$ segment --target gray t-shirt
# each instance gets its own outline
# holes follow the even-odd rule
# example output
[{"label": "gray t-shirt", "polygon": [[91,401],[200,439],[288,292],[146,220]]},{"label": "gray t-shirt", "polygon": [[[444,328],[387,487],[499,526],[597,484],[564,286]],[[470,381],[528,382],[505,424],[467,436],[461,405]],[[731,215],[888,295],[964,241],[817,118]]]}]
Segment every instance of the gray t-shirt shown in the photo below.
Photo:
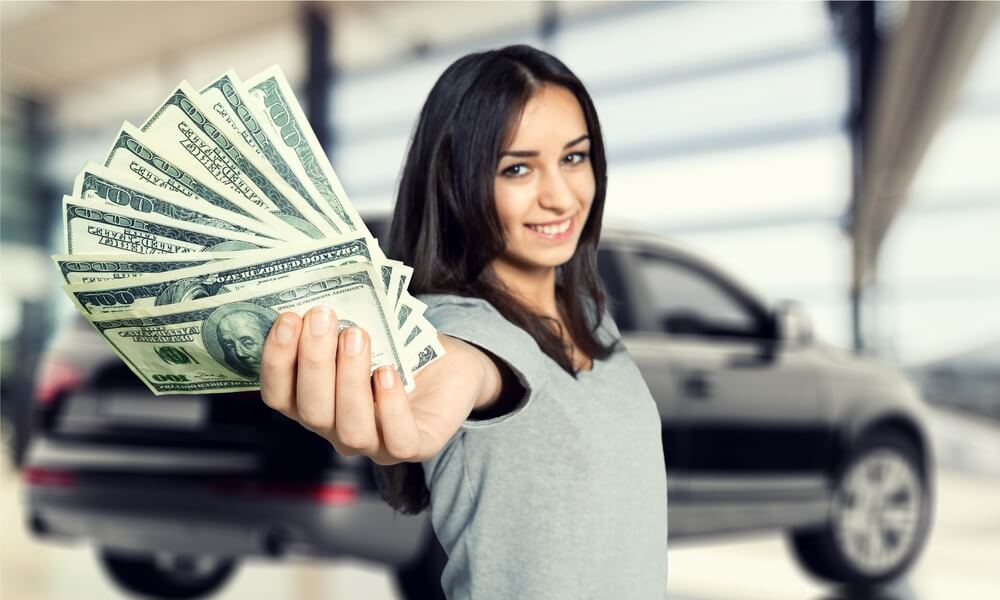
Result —
[{"label": "gray t-shirt", "polygon": [[[575,379],[542,352],[530,334],[506,320],[485,300],[447,295],[424,295],[419,298],[428,305],[426,317],[440,332],[470,342],[506,362],[528,392],[513,411],[490,420],[467,420],[438,454],[422,463],[431,498],[431,521],[448,559],[441,582],[449,600],[530,599],[661,599],[665,597],[667,570],[667,494],[660,420],[656,405],[631,356],[622,348]],[[605,341],[620,335],[609,314],[604,314],[600,334]]]}]

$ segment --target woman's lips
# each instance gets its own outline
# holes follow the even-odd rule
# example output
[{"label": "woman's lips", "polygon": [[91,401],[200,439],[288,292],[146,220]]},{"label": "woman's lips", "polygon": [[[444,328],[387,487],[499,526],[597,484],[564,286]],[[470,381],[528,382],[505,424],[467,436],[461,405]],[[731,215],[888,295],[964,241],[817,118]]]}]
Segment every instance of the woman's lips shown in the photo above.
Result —
[{"label": "woman's lips", "polygon": [[575,222],[575,216],[561,221],[540,225],[525,225],[525,227],[539,237],[551,241],[559,241],[567,239],[573,233]]}]

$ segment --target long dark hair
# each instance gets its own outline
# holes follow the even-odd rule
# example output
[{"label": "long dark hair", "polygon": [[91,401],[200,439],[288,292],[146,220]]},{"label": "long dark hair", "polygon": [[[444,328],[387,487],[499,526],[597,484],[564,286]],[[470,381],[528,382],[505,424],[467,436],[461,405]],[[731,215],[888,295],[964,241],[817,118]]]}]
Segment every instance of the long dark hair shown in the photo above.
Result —
[{"label": "long dark hair", "polygon": [[[594,104],[580,80],[556,57],[524,44],[463,56],[447,68],[432,89],[422,109],[404,165],[388,240],[388,254],[414,268],[409,290],[414,294],[445,293],[482,298],[491,303],[505,318],[531,334],[543,351],[570,374],[576,376],[568,336],[587,356],[603,360],[613,353],[617,344],[604,344],[596,334],[605,299],[595,263],[607,185],[605,149]],[[556,301],[567,330],[563,332],[555,320],[537,314],[515,298],[488,266],[504,249],[507,241],[495,207],[494,182],[501,152],[512,137],[526,103],[546,83],[560,86],[575,94],[584,115],[590,139],[590,162],[596,182],[595,195],[575,253],[567,263],[557,267]],[[402,463],[390,466],[374,466],[379,490],[390,505],[406,514],[417,514],[429,505],[430,499],[420,463]]]}]

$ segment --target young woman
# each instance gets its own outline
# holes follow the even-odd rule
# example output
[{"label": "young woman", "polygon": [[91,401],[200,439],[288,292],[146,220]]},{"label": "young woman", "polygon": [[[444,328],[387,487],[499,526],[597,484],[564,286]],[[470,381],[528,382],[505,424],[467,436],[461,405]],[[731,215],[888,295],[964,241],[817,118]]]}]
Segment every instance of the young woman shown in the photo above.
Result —
[{"label": "young woman", "polygon": [[430,506],[434,529],[449,558],[441,582],[449,598],[664,598],[666,582],[666,481],[658,411],[635,364],[619,342],[617,329],[607,311],[595,266],[606,187],[605,153],[595,107],[581,82],[555,57],[527,46],[514,46],[459,58],[437,81],[422,109],[405,164],[389,239],[389,255],[414,267],[410,288],[428,305],[426,316],[438,329],[447,354],[418,375],[414,392],[407,396],[392,368],[371,369],[366,332],[352,327],[337,335],[336,316],[330,308],[316,307],[303,318],[284,313],[271,330],[263,351],[261,381],[263,401],[325,438],[343,455],[365,454],[376,463],[383,496],[396,508],[411,514]]}]

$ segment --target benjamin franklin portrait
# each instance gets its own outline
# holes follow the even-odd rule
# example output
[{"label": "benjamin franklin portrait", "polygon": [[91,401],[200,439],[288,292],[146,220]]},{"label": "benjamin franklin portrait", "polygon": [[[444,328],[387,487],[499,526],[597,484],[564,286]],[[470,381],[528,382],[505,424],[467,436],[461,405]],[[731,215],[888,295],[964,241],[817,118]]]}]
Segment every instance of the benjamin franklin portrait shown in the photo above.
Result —
[{"label": "benjamin franklin portrait", "polygon": [[216,361],[238,374],[254,379],[259,378],[260,368],[260,358],[265,338],[278,314],[271,309],[246,302],[236,302],[221,306],[212,311],[204,321],[201,334],[204,346]]},{"label": "benjamin franklin portrait", "polygon": [[157,306],[184,302],[211,296],[229,291],[227,287],[218,284],[214,274],[207,277],[185,278],[170,284],[156,297],[155,302]]}]

